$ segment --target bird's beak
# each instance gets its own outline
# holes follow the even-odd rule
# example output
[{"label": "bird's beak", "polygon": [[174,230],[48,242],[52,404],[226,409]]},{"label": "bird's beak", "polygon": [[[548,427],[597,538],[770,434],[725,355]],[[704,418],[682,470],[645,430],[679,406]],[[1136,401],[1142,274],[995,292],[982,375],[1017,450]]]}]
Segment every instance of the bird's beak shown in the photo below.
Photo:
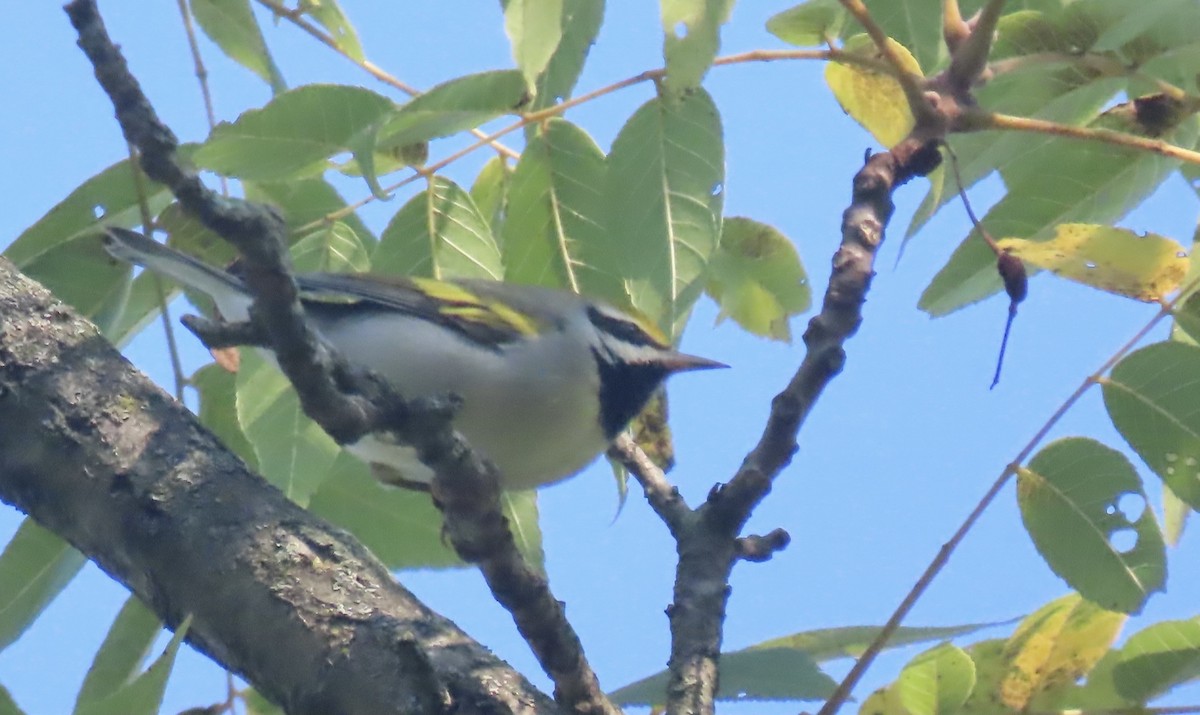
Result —
[{"label": "bird's beak", "polygon": [[724,368],[730,367],[729,365],[702,357],[687,354],[679,352],[674,352],[664,357],[663,363],[671,373],[678,372]]}]

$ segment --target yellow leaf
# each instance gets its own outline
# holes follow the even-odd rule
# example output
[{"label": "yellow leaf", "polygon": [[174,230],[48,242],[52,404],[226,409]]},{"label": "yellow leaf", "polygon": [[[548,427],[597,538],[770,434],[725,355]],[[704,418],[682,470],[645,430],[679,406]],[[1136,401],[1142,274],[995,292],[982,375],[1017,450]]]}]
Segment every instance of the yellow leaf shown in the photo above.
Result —
[{"label": "yellow leaf", "polygon": [[[885,147],[891,148],[901,141],[912,129],[914,122],[907,100],[900,85],[893,77],[856,65],[829,62],[825,71],[826,82],[845,111],[872,134]],[[867,56],[882,60],[882,56],[865,34],[847,39],[843,49],[847,53]],[[921,74],[920,66],[907,48],[889,38],[888,42],[902,60],[907,70],[917,75]]]},{"label": "yellow leaf", "polygon": [[1062,224],[1057,227],[1055,237],[1045,241],[1033,241],[1017,238],[1006,238],[999,241],[1000,247],[1032,265],[1050,270],[1060,276],[1103,290],[1148,302],[1154,302],[1178,288],[1188,269],[1189,261],[1186,250],[1174,240],[1150,233],[1140,236],[1133,232],[1108,226],[1088,224]]},{"label": "yellow leaf", "polygon": [[1077,594],[1071,594],[1047,605],[1025,619],[1005,645],[1004,656],[1008,661],[1008,671],[1000,684],[998,694],[1002,703],[1017,711],[1026,709],[1037,696],[1071,685],[1090,670],[1110,648],[1126,619],[1126,615],[1108,611],[1080,598]]}]

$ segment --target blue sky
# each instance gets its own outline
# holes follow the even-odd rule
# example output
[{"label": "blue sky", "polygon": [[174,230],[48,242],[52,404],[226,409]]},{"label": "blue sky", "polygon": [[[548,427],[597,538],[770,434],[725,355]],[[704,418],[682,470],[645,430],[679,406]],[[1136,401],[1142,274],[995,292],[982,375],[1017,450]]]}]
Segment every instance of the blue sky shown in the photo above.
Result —
[{"label": "blue sky", "polygon": [[[935,321],[914,307],[923,288],[969,229],[961,208],[952,205],[912,242],[894,269],[900,236],[925,189],[920,181],[902,189],[859,334],[849,342],[846,370],[829,388],[800,435],[800,451],[749,525],[754,532],[783,527],[794,537],[790,547],[767,564],[742,564],[735,569],[725,642],[729,649],[810,628],[881,623],[1003,467],[1065,397],[1156,309],[1044,276],[1035,277],[1014,329],[1002,385],[988,391],[1007,304],[998,297]],[[796,243],[818,296],[823,292],[853,174],[873,140],[844,115],[823,85],[817,62],[776,62],[714,69],[706,83],[721,109],[726,133],[726,212],[772,223]],[[549,575],[607,689],[662,669],[669,653],[666,617],[674,569],[674,545],[636,491],[615,520],[617,497],[606,465],[541,493]],[[121,134],[57,3],[22,3],[3,50],[0,90],[10,109],[0,115],[6,209],[0,216],[0,247],[9,242],[81,182],[126,154]],[[672,476],[693,504],[732,473],[760,431],[771,398],[799,363],[803,346],[767,343],[726,324],[714,327],[715,306],[702,303],[684,340],[684,349],[732,364],[733,370],[681,376],[670,387],[679,465]],[[344,0],[371,60],[412,85],[425,88],[460,74],[512,65],[497,3],[466,0],[403,4]],[[1068,589],[1039,559],[1020,522],[1011,485],[976,528],[908,621],[915,626],[1001,620],[1025,614]],[[0,679],[30,715],[68,713],[88,664],[126,592],[91,565],[19,642],[0,654]],[[161,115],[185,141],[202,140],[208,131],[179,16],[173,3],[122,4],[100,3],[110,29]],[[546,682],[512,625],[473,571],[400,573],[401,582],[540,684]],[[584,92],[662,64],[657,3],[613,2],[578,89]],[[359,84],[387,94],[390,90],[288,25],[267,23],[268,41],[289,85],[326,81]],[[1175,179],[1121,224],[1189,241],[1196,219],[1195,193]],[[201,40],[220,119],[269,100],[269,88]],[[1152,599],[1141,622],[1194,615],[1200,579],[1181,565],[1195,561],[1197,539],[1190,532],[1173,556],[1168,592]],[[200,655],[182,656],[162,711],[170,713],[223,698],[223,676]],[[653,90],[643,84],[603,98],[568,114],[606,149],[625,119]],[[724,53],[783,45],[763,30],[764,21],[790,3],[760,0],[739,5],[722,39]],[[1084,434],[1121,448],[1093,390],[1052,434]],[[165,386],[171,377],[160,341],[152,335],[131,345],[128,357]],[[488,154],[481,152],[451,168],[449,176],[468,183]],[[370,206],[363,218],[379,229],[403,199]],[[0,505],[0,542],[15,530],[22,516]],[[978,187],[971,196],[980,212],[999,196],[995,183]],[[891,657],[880,664],[869,682],[891,679],[902,661]],[[726,712],[796,712],[794,705],[729,707]],[[188,365],[201,365],[207,354],[185,336]],[[432,158],[444,156],[461,144],[452,139],[433,146]],[[348,181],[340,186],[349,199],[366,195],[365,188]],[[1158,480],[1140,466],[1152,495]],[[800,335],[808,315],[792,323]]]}]

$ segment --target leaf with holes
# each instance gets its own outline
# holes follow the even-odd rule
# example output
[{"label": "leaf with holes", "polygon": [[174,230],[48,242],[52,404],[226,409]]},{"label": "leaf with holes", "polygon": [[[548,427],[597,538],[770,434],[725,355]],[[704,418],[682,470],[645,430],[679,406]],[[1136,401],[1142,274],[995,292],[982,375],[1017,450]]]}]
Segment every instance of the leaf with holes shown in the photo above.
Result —
[{"label": "leaf with holes", "polygon": [[1000,247],[1030,265],[1049,270],[1059,276],[1103,290],[1147,302],[1154,302],[1178,288],[1188,268],[1188,257],[1182,246],[1171,239],[1148,233],[1140,236],[1132,231],[1096,224],[1060,224],[1052,238],[1044,241],[1031,241],[1019,238],[1005,238],[998,241]]},{"label": "leaf with holes", "polygon": [[975,668],[972,660],[965,651],[949,643],[944,643],[917,656],[905,666],[893,686],[905,710],[912,715],[946,715],[957,712],[966,701],[975,685]]},{"label": "leaf with holes", "polygon": [[807,0],[807,1],[776,14],[766,21],[766,29],[784,42],[801,47],[809,47],[825,45],[831,38],[835,38],[839,35],[847,17],[846,12],[838,0]]},{"label": "leaf with holes", "polygon": [[249,70],[271,86],[273,92],[278,93],[286,91],[286,84],[279,69],[273,61],[248,0],[189,0],[192,14],[207,36],[229,57]]},{"label": "leaf with holes", "polygon": [[1109,377],[1102,382],[1105,404],[1115,427],[1149,467],[1165,481],[1178,496],[1194,508],[1200,508],[1200,414],[1194,407],[1200,403],[1200,386],[1195,376],[1200,373],[1200,348],[1178,342],[1164,342],[1148,346],[1129,355],[1114,367]]},{"label": "leaf with holes", "polygon": [[1004,645],[1002,657],[1006,664],[1004,676],[997,691],[1001,703],[1019,711],[1039,703],[1042,699],[1069,688],[1081,677],[1089,672],[1111,647],[1127,617],[1120,613],[1106,610],[1076,594],[1071,594],[1046,605],[1026,618]]},{"label": "leaf with holes", "polygon": [[430,179],[430,186],[407,202],[387,225],[371,258],[372,269],[380,273],[411,276],[430,276],[436,278],[486,278],[501,280],[504,274],[499,247],[488,222],[467,192],[450,180],[436,175]]},{"label": "leaf with holes", "polygon": [[[1046,446],[1018,474],[1018,501],[1027,531],[1050,568],[1083,596],[1111,610],[1130,613],[1139,611],[1151,594],[1163,589],[1166,574],[1165,547],[1154,515],[1148,507],[1140,479],[1128,460],[1118,452],[1088,438],[1065,438]],[[1122,539],[1127,536],[1137,539],[1131,544],[1114,542],[1114,537]]]},{"label": "leaf with holes", "polygon": [[340,85],[315,84],[297,88],[278,95],[262,108],[245,112],[235,122],[219,124],[194,154],[194,161],[200,166],[228,176],[257,181],[275,181],[319,173],[325,168],[327,160],[336,154],[353,149],[361,134],[386,116],[397,111],[391,100],[363,88]]},{"label": "leaf with holes", "polygon": [[1176,686],[1200,676],[1200,621],[1189,619],[1156,623],[1131,636],[1120,651],[1113,672],[1114,681],[1121,695],[1136,702],[1145,702],[1165,693]]},{"label": "leaf with holes", "polygon": [[503,232],[505,280],[517,283],[551,286],[581,293],[619,305],[629,303],[621,278],[620,256],[606,241],[603,188],[605,176],[605,160],[602,152],[586,132],[565,120],[553,119],[532,138],[511,176]]},{"label": "leaf with holes", "polygon": [[660,5],[662,24],[664,32],[664,54],[667,70],[665,84],[672,96],[677,98],[697,87],[707,72],[720,47],[720,29],[729,19],[735,0],[662,0]]},{"label": "leaf with holes", "polygon": [[[831,62],[825,68],[825,80],[839,103],[847,113],[874,136],[883,146],[890,148],[904,138],[912,129],[914,122],[906,97],[899,83],[891,76],[856,65]],[[848,53],[877,58],[881,57],[868,37],[861,35],[848,39],[844,49]],[[893,41],[889,41],[908,71],[920,75],[920,67],[905,47]]]},{"label": "leaf with holes", "polygon": [[[1059,224],[1077,222],[1112,224],[1151,193],[1180,165],[1177,160],[1126,148],[1054,137],[1025,140],[1020,159],[1007,164],[1000,170],[1009,191],[981,220],[985,228],[995,236],[1021,236],[1038,242],[1050,238]],[[994,294],[1003,287],[995,271],[995,256],[973,230],[927,287],[920,299],[919,307],[937,317]],[[1187,146],[1195,144],[1200,121],[1192,117],[1164,139],[1172,143]]]},{"label": "leaf with holes", "polygon": [[724,220],[720,245],[711,258],[707,292],[720,306],[718,322],[730,316],[742,327],[753,334],[787,342],[792,339],[788,319],[807,310],[812,300],[806,274],[793,243],[773,227],[747,218],[731,217]]},{"label": "leaf with holes", "polygon": [[702,88],[674,103],[657,97],[642,105],[624,125],[611,147],[606,185],[609,250],[622,257],[622,274],[634,305],[668,334],[675,337],[705,285],[709,259],[718,245],[723,198],[724,154],[721,120],[711,97]]}]

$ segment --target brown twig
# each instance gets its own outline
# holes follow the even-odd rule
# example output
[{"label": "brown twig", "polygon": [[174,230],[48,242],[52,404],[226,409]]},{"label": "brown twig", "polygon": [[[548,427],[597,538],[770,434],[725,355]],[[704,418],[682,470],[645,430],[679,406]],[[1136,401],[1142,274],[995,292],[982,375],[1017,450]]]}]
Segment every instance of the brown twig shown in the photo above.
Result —
[{"label": "brown twig", "polygon": [[965,112],[960,118],[957,131],[973,131],[994,129],[1038,133],[1083,140],[1096,141],[1126,148],[1149,152],[1200,166],[1200,152],[1171,144],[1167,142],[1108,129],[1074,126],[1040,119],[995,113],[976,109]]}]

